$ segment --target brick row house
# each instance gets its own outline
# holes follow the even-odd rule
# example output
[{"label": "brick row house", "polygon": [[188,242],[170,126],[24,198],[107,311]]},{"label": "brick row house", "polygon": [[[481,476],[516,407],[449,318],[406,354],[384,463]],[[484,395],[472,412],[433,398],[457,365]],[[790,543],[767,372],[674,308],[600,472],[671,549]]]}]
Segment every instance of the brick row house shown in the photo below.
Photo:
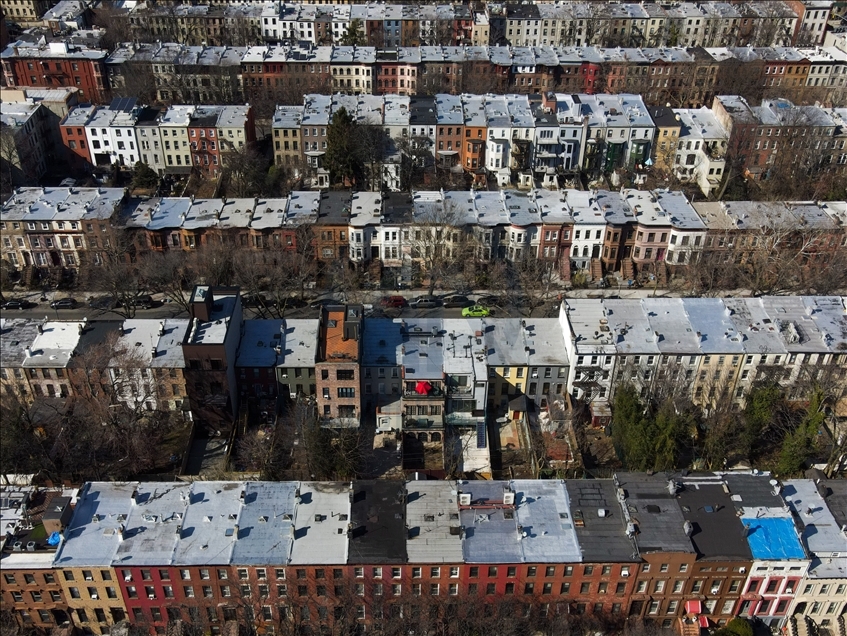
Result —
[{"label": "brick row house", "polygon": [[[35,520],[66,535],[58,548],[38,542],[28,550],[18,549],[24,520],[10,525],[13,545],[2,550],[3,602],[22,624],[45,628],[64,623],[102,634],[123,618],[154,633],[185,623],[219,633],[231,623],[248,624],[271,634],[292,624],[317,628],[393,620],[408,612],[433,625],[460,615],[472,620],[502,606],[521,613],[593,615],[598,618],[642,617],[658,626],[684,632],[689,625],[716,627],[738,616],[758,619],[775,628],[801,620],[824,628],[843,620],[845,578],[831,567],[844,537],[836,530],[821,534],[795,502],[814,497],[820,519],[844,519],[842,481],[803,479],[780,483],[766,474],[720,473],[653,475],[627,473],[597,480],[270,482],[86,483],[74,498],[54,498],[57,519]],[[28,488],[6,488],[4,503],[31,496]]]},{"label": "brick row house", "polygon": [[[261,251],[280,249],[312,257],[324,267],[339,259],[363,268],[375,265],[388,268],[404,282],[410,282],[415,268],[426,275],[423,255],[413,250],[422,237],[417,229],[437,221],[452,231],[431,239],[468,252],[467,256],[482,262],[497,260],[514,261],[527,255],[550,263],[565,280],[579,269],[594,279],[617,273],[627,280],[667,275],[713,251],[747,263],[774,241],[803,250],[803,267],[808,268],[845,246],[843,202],[813,203],[771,202],[691,203],[679,192],[633,190],[584,192],[572,190],[551,191],[445,192],[419,191],[409,195],[343,191],[296,191],[284,199],[227,199],[155,198],[136,202],[116,215],[125,198],[123,190],[98,188],[21,188],[4,204],[0,221],[4,232],[2,257],[29,279],[37,276],[76,276],[81,265],[95,267],[123,228],[130,234],[129,244],[134,251],[197,250],[208,244],[228,244]],[[615,161],[638,160],[637,143],[629,150],[594,150],[594,161]],[[626,136],[622,143],[606,143],[602,136],[582,141],[585,146],[629,146]],[[485,147],[488,139],[464,136],[462,146]],[[386,236],[392,237],[390,246],[384,243]]]},{"label": "brick row house", "polygon": [[102,103],[108,100],[110,87],[106,67],[107,51],[60,41],[36,44],[19,41],[9,45],[0,55],[3,69],[3,79],[7,87],[44,87],[48,88],[65,87],[75,87],[79,89],[79,102],[87,101]]},{"label": "brick row house", "polygon": [[[536,7],[493,4],[474,14],[467,6],[443,4],[432,6],[402,5],[378,6],[324,2],[302,6],[285,2],[267,7],[253,3],[238,7],[207,5],[198,6],[178,5],[173,9],[136,7],[120,17],[134,33],[152,33],[162,39],[181,35],[190,44],[256,41],[263,38],[266,42],[289,43],[304,40],[317,45],[339,42],[355,22],[360,33],[371,46],[388,47],[438,44],[460,45],[472,42],[484,45],[506,42],[516,45],[540,46],[544,45],[665,46],[677,41],[689,46],[797,44],[821,45],[832,6],[825,2],[810,3],[791,0],[760,8],[755,2],[705,3],[682,2],[671,5],[656,3],[625,3],[597,8],[585,1],[570,1]],[[226,27],[232,32],[228,39],[223,35]]]},{"label": "brick row house", "polygon": [[161,110],[140,105],[135,98],[115,99],[109,107],[80,106],[71,110],[59,124],[62,140],[72,161],[72,169],[81,174],[96,166],[109,166],[116,163],[124,168],[132,168],[139,161],[161,174],[187,172],[193,169],[213,177],[218,175],[229,158],[256,140],[253,112],[250,106],[174,106]]},{"label": "brick row house", "polygon": [[[487,92],[533,94],[550,91],[569,93],[639,93],[650,106],[697,107],[710,104],[716,94],[743,92],[749,99],[785,97],[799,102],[833,104],[843,101],[847,78],[847,54],[835,46],[811,48],[770,45],[758,47],[736,46],[724,43],[642,47],[554,46],[545,45],[481,46],[450,46],[441,41],[420,47],[362,46],[292,44],[237,47],[188,45],[165,41],[155,44],[121,43],[101,61],[110,93],[85,91],[85,99],[104,104],[110,94],[126,96],[153,89],[145,98],[167,103],[262,103],[267,100],[290,104],[309,92],[346,92],[352,94],[419,94]],[[11,46],[3,53],[8,85],[46,85],[39,75],[29,80],[21,74],[42,55],[20,42],[16,54]]]}]

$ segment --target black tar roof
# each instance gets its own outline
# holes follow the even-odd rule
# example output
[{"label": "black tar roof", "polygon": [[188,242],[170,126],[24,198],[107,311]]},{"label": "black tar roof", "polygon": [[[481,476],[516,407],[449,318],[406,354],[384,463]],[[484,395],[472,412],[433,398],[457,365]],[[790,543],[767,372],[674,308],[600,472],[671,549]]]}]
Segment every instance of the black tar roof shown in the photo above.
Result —
[{"label": "black tar roof", "polygon": [[409,112],[411,125],[437,125],[436,100],[435,96],[414,96],[410,98],[410,105]]},{"label": "black tar roof", "polygon": [[[123,323],[123,320],[95,320],[86,323],[80,337],[75,351],[76,355],[71,360],[68,366],[73,367],[80,365],[91,364],[91,359],[87,363],[79,362],[78,356],[92,353],[92,348],[101,345],[108,344],[113,335],[116,339],[119,334],[119,330]],[[95,354],[106,364],[115,352],[110,349],[99,354]]]},{"label": "black tar roof", "polygon": [[[617,499],[615,486],[613,480],[566,480],[566,486],[570,499],[571,513],[582,554],[583,562],[593,562],[638,561],[635,543],[626,536],[626,523],[621,506]],[[602,518],[598,512],[601,508],[606,512]]]},{"label": "black tar roof", "polygon": [[685,519],[692,522],[693,528],[691,539],[699,558],[718,560],[723,558],[728,559],[752,559],[752,554],[744,534],[745,528],[736,514],[736,510],[731,499],[717,479],[712,479],[707,482],[693,482],[686,479],[684,487],[676,496]]},{"label": "black tar roof", "polygon": [[414,208],[412,198],[409,193],[393,192],[383,196],[382,214],[386,219],[386,223],[411,223],[413,210]]},{"label": "black tar roof", "polygon": [[404,514],[405,485],[401,482],[381,481],[353,481],[354,488],[351,512],[353,526],[349,542],[348,555],[348,564],[370,563],[405,563],[407,559],[406,550],[406,526]]},{"label": "black tar roof", "polygon": [[319,206],[319,217],[317,222],[320,224],[348,223],[352,200],[352,191],[346,190],[342,191],[330,191],[322,193]]},{"label": "black tar roof", "polygon": [[781,496],[774,493],[774,486],[770,484],[771,477],[739,474],[728,474],[723,476],[733,496],[735,496],[734,503],[737,510],[743,507],[760,507],[783,508],[785,504]]},{"label": "black tar roof", "polygon": [[678,127],[682,124],[676,119],[676,115],[672,109],[664,106],[654,106],[648,108],[650,115],[657,127]]},{"label": "black tar roof", "polygon": [[819,484],[825,488],[826,495],[825,499],[828,506],[839,526],[843,528],[847,523],[847,480],[842,479],[823,480]]}]

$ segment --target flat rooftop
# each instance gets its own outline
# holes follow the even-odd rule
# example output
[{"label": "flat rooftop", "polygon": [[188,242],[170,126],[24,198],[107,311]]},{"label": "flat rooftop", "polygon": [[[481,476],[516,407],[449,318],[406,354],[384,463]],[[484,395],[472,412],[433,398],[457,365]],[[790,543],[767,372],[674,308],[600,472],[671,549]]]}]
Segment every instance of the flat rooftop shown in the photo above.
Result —
[{"label": "flat rooftop", "polygon": [[408,538],[406,542],[406,551],[409,563],[459,563],[463,560],[458,503],[457,487],[454,482],[427,480],[413,480],[406,483],[406,524],[408,528]]},{"label": "flat rooftop", "polygon": [[295,493],[297,489],[297,482],[250,482],[245,485],[244,505],[239,516],[238,523],[239,527],[238,538],[233,547],[231,563],[238,565],[258,565],[283,566],[289,563],[294,534]]},{"label": "flat rooftop", "polygon": [[351,509],[350,484],[343,482],[300,482],[299,487],[299,501],[296,506],[294,536],[290,563],[294,565],[303,564],[328,564],[341,565],[347,563],[348,549],[348,539],[347,534]]},{"label": "flat rooftop", "polygon": [[462,545],[465,563],[520,563],[523,559],[518,532],[518,523],[515,506],[503,504],[504,494],[510,487],[508,481],[462,481],[457,484],[460,493],[471,495],[471,506],[460,506],[460,522],[466,531]]},{"label": "flat rooftop", "polygon": [[519,527],[526,535],[519,541],[523,556],[522,561],[529,563],[542,562],[566,563],[583,561],[570,505],[569,494],[563,481],[558,480],[514,480],[511,485],[515,493],[516,510]]},{"label": "flat rooftop", "polygon": [[[810,566],[810,574],[820,578],[847,578],[847,559],[842,555],[847,547],[847,538],[813,480],[809,479],[788,480],[783,483],[782,496],[794,514],[794,518],[801,528],[801,541],[812,559]],[[822,489],[826,493],[827,481],[822,481]]]},{"label": "flat rooftop", "polygon": [[407,535],[404,504],[405,496],[404,485],[395,481],[372,480],[368,481],[354,481],[351,514],[352,527],[349,541],[348,564],[365,564],[377,563],[398,564],[406,562],[406,547]]},{"label": "flat rooftop", "polygon": [[131,503],[123,534],[123,540],[118,546],[114,561],[115,567],[132,566],[146,566],[167,565],[171,563],[180,538],[180,531],[188,504],[191,484],[184,482],[139,483],[133,493],[135,502]]},{"label": "flat rooftop", "polygon": [[30,347],[31,355],[25,355],[23,362],[23,367],[38,367],[63,368],[69,365],[71,357],[79,342],[81,330],[84,324],[80,321],[49,321],[41,323],[41,332],[37,334]]},{"label": "flat rooftop", "polygon": [[[566,480],[565,482],[570,498],[570,502],[574,524],[582,555],[582,561],[591,563],[628,562],[638,561],[638,554],[635,542],[626,535],[627,523],[617,496],[615,484],[610,478],[598,480]],[[605,511],[601,517],[599,510]]]},{"label": "flat rooftop", "polygon": [[744,516],[739,519],[747,529],[746,538],[754,559],[759,560],[780,560],[805,559],[806,555],[797,535],[793,519],[787,516],[760,517]]},{"label": "flat rooftop", "polygon": [[684,529],[685,520],[676,500],[677,481],[668,479],[663,475],[648,475],[644,473],[617,473],[619,484],[626,494],[626,505],[631,519],[637,529],[636,540],[640,553],[661,552],[673,552],[694,553],[694,548]]},{"label": "flat rooftop", "polygon": [[93,567],[110,567],[121,543],[118,531],[121,526],[125,527],[132,506],[131,496],[137,485],[133,482],[126,483],[108,482],[88,482],[83,487],[79,494],[73,515],[65,533],[65,539],[61,544],[55,558],[55,567],[64,568]]},{"label": "flat rooftop", "polygon": [[195,481],[190,486],[190,501],[182,523],[181,536],[174,554],[173,565],[209,565],[230,563],[234,544],[238,537],[238,519],[243,500],[244,484],[240,482]]},{"label": "flat rooftop", "polygon": [[725,492],[723,482],[718,475],[702,474],[677,478],[684,486],[676,497],[685,519],[691,522],[693,527],[691,539],[699,558],[717,560],[748,559],[752,561],[753,556],[749,546],[742,533],[743,527],[729,494]]}]

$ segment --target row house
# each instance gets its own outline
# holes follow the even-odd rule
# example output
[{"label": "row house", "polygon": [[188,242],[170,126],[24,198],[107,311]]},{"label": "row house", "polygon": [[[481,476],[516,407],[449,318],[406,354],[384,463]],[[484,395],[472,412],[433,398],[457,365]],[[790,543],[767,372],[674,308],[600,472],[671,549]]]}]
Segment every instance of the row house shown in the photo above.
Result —
[{"label": "row house", "polygon": [[[3,339],[9,346],[9,360],[4,360],[3,375],[4,393],[29,403],[43,396],[65,398],[83,391],[92,383],[100,386],[116,403],[127,402],[131,408],[188,413],[182,342],[189,322],[185,319],[70,322],[37,321],[21,319],[3,326]],[[95,362],[103,368],[86,368]]]},{"label": "row house", "polygon": [[326,154],[326,132],[331,119],[332,96],[327,95],[310,94],[304,97],[304,110],[301,122],[302,155],[304,164],[317,173],[317,187],[329,187],[329,177],[327,172],[323,167],[322,157]]},{"label": "row house", "polygon": [[330,60],[330,70],[332,78],[332,92],[354,95],[373,93],[374,83],[373,72],[377,69],[375,51],[371,47],[338,46],[333,48]]},{"label": "row house", "polygon": [[169,103],[231,103],[241,101],[242,61],[251,50],[247,47],[188,45],[178,40],[174,42],[137,43],[137,42],[120,43],[104,62],[112,90],[115,94],[130,95],[153,89],[153,97],[158,101]]},{"label": "row house", "polygon": [[377,50],[374,71],[374,94],[385,94],[416,95],[418,91],[418,73],[421,67],[421,50],[405,47],[392,50]]},{"label": "row house", "polygon": [[[761,107],[751,106],[742,96],[716,96],[712,106],[712,112],[728,134],[728,151],[741,158],[744,171],[754,179],[767,179],[773,165],[778,162],[788,162],[792,169],[808,170],[816,166],[832,161],[833,144],[831,140],[835,133],[836,122],[826,109],[816,106],[798,106],[785,99],[763,100]],[[778,154],[778,147],[784,151]]]},{"label": "row house", "polygon": [[[120,44],[105,62],[115,94],[141,94],[153,85],[157,101],[226,103],[267,100],[294,104],[304,93],[323,92],[425,94],[479,92],[534,94],[551,90],[568,93],[638,93],[650,105],[699,106],[710,103],[715,94],[739,92],[742,87],[752,97],[775,92],[804,101],[837,102],[843,94],[847,60],[837,48],[803,49],[780,47],[715,46],[645,46],[640,48],[545,45],[535,46],[448,46],[437,44],[418,47],[399,47],[319,45],[297,42],[291,44],[242,47],[189,46],[175,43]],[[137,80],[153,76],[143,87]]]},{"label": "row house", "polygon": [[185,359],[181,345],[189,325],[188,319],[169,318],[159,321],[140,319],[127,319],[117,326],[116,337],[110,340],[109,344],[114,346],[115,355],[109,363],[109,380],[118,402],[128,402],[134,409],[138,402],[144,402],[145,410],[189,414],[185,373]]},{"label": "row house", "polygon": [[844,527],[847,520],[844,510],[833,504],[836,497],[844,491],[843,486],[822,478],[816,474],[813,479],[786,480],[782,485],[781,495],[799,526],[801,540],[811,560],[803,580],[798,583],[787,613],[798,621],[808,621],[822,628],[827,628],[837,624],[844,613],[847,584],[841,564],[845,542]]},{"label": "row house", "polygon": [[202,5],[176,4],[165,6],[136,6],[118,16],[118,20],[124,24],[135,40],[143,40],[152,38],[163,41],[174,41],[195,46],[207,43],[213,46],[232,44],[243,46],[262,42],[262,31],[261,27],[262,5],[258,3],[240,3],[236,5],[226,4],[215,6],[208,4]]},{"label": "row house", "polygon": [[789,0],[787,3],[793,11],[797,14],[798,18],[792,40],[795,44],[809,46],[822,45],[833,8],[833,3],[828,0]]},{"label": "row house", "polygon": [[844,231],[842,205],[835,203],[741,202],[704,203],[693,204],[698,214],[707,227],[707,236],[704,240],[704,247],[706,251],[729,258],[740,264],[752,263],[761,250],[772,250],[778,244],[789,249],[795,249],[804,253],[804,263],[813,263],[825,258],[847,244],[847,236]]},{"label": "row house", "polygon": [[332,47],[308,47],[296,45],[249,47],[241,60],[241,83],[243,87],[243,94],[252,101],[264,99],[289,100],[291,94],[316,93],[332,93],[332,77],[330,66]]},{"label": "row house", "polygon": [[[72,165],[75,171],[85,171],[93,166],[106,167],[114,164],[131,169],[139,161],[143,160],[136,127],[143,126],[155,118],[157,111],[138,105],[135,98],[116,99],[109,107],[90,106],[84,105],[71,110],[61,122],[59,126],[63,142],[73,160]],[[147,162],[154,168],[153,162]]]},{"label": "row house", "polygon": [[636,303],[607,300],[600,305],[576,299],[566,301],[560,314],[565,323],[567,353],[573,361],[569,383],[574,398],[589,401],[596,418],[607,413],[608,396],[623,382],[632,383],[644,396],[660,387],[671,388],[678,395],[686,394],[696,403],[707,405],[721,399],[731,399],[742,403],[755,378],[772,377],[790,390],[814,365],[824,366],[838,377],[844,374],[845,357],[838,353],[836,341],[841,337],[833,333],[829,320],[840,321],[843,304],[836,298],[799,298],[778,309],[774,298],[760,299],[645,299]]},{"label": "row house", "polygon": [[[276,482],[88,483],[80,490],[72,515],[58,525],[69,530],[59,549],[4,553],[0,566],[7,578],[4,590],[23,624],[44,598],[23,597],[35,585],[55,583],[54,614],[44,615],[45,622],[64,620],[102,634],[123,617],[154,632],[186,620],[214,631],[239,622],[273,632],[291,622],[326,627],[347,623],[370,624],[417,606],[422,621],[441,619],[441,606],[460,603],[468,610],[513,599],[523,611],[642,617],[666,628],[684,629],[687,624],[721,627],[737,616],[760,618],[775,628],[786,623],[794,603],[817,607],[813,613],[796,613],[825,627],[836,621],[843,571],[824,582],[810,583],[806,514],[836,520],[844,517],[841,483],[814,480],[792,480],[781,484],[766,474],[725,473],[649,475],[622,472],[611,479],[589,480]],[[817,550],[830,550],[844,540],[835,532],[815,540]],[[808,498],[822,506],[811,513],[802,508]],[[38,572],[24,571],[39,557]]]},{"label": "row house", "polygon": [[604,94],[580,95],[581,114],[588,118],[588,126],[585,155],[581,158],[583,170],[591,174],[608,173],[620,168],[638,171],[650,157],[654,139],[655,126],[641,97],[637,95],[625,94],[618,95]]},{"label": "row house", "polygon": [[73,490],[58,488],[42,488],[26,485],[4,484],[0,489],[0,511],[4,520],[5,536],[0,553],[0,576],[3,584],[0,601],[12,625],[46,632],[58,628],[67,628],[71,623],[69,600],[62,587],[59,574],[52,566],[56,556],[56,546],[48,544],[47,539],[53,532],[62,533],[70,522],[73,511],[71,503]]},{"label": "row house", "polygon": [[125,199],[125,190],[118,188],[19,188],[3,205],[0,223],[3,233],[3,258],[18,269],[29,273],[33,268],[52,269],[75,269],[85,257],[96,259],[98,251],[105,247],[110,237],[111,221]]},{"label": "row house", "polygon": [[[678,139],[671,138],[667,151],[667,160],[664,165],[668,170],[672,170],[676,177],[682,181],[697,183],[704,194],[708,195],[718,187],[723,179],[726,163],[726,155],[729,141],[727,133],[712,111],[704,107],[699,109],[675,109],[673,112],[680,124]],[[676,143],[676,148],[671,144]]]},{"label": "row house", "polygon": [[78,167],[118,165],[131,169],[139,160],[161,174],[168,172],[187,172],[194,168],[216,176],[229,153],[238,152],[255,140],[255,128],[251,106],[172,106],[162,111],[137,105],[136,98],[119,98],[108,107],[83,106],[73,109],[60,123],[62,138]]},{"label": "row house", "polygon": [[79,100],[103,103],[107,98],[110,89],[106,65],[107,51],[68,43],[63,41],[35,44],[23,41],[18,41],[8,46],[0,55],[3,71],[4,84],[8,87],[75,87],[79,89]]},{"label": "row house", "polygon": [[[157,168],[159,172],[186,174],[190,173],[192,165],[192,156],[189,144],[189,133],[188,128],[197,106],[179,105],[170,107],[163,111],[157,119],[157,134],[151,132],[152,151],[151,155],[152,161],[147,164]],[[156,153],[156,136],[161,137],[161,162]],[[142,150],[149,149],[142,145]],[[147,153],[142,152],[142,157]]]},{"label": "row house", "polygon": [[3,0],[2,5],[2,10],[8,21],[13,22],[26,27],[35,26],[40,26],[42,23],[42,17],[51,7],[54,3],[50,0]]},{"label": "row house", "polygon": [[[255,249],[301,250],[308,236],[314,241],[315,260],[328,264],[341,259],[364,266],[376,264],[408,283],[425,256],[414,248],[419,238],[409,230],[435,224],[455,229],[434,240],[449,247],[453,258],[502,259],[515,260],[527,256],[550,261],[563,273],[580,270],[592,280],[617,271],[627,280],[649,275],[666,276],[665,268],[693,262],[704,252],[716,252],[743,264],[753,262],[763,247],[774,242],[803,251],[805,263],[812,263],[845,246],[843,202],[816,203],[750,202],[690,203],[681,193],[662,190],[581,191],[573,190],[547,191],[530,189],[487,192],[426,192],[402,193],[297,191],[282,199],[231,199],[157,198],[137,202],[121,216],[120,224],[133,233],[134,250],[200,249],[207,244],[228,244]],[[21,189],[5,203],[2,216],[4,260],[21,268],[74,268],[84,261],[99,263],[112,240],[116,209],[124,199],[124,191],[102,189]]]},{"label": "row house", "polygon": [[318,334],[318,348],[315,365],[316,399],[317,412],[323,425],[339,428],[358,427],[363,416],[360,371],[364,326],[362,305],[328,306],[322,310]]},{"label": "row house", "polygon": [[847,71],[845,67],[847,63],[847,52],[835,47],[822,48],[818,47],[812,49],[798,49],[808,63],[808,70],[805,77],[807,87],[813,88],[822,87],[829,87],[834,95],[843,90],[847,84]]},{"label": "row house", "polygon": [[241,298],[237,288],[227,288],[196,285],[189,300],[189,324],[181,343],[182,353],[185,359],[185,387],[194,417],[199,419],[208,434],[216,434],[220,431],[227,435],[239,411],[239,396],[236,368],[237,356],[243,320]]},{"label": "row house", "polygon": [[586,1],[549,2],[533,8],[504,2],[488,3],[482,12],[474,13],[465,5],[370,5],[337,3],[291,4],[190,5],[180,4],[168,8],[139,6],[121,17],[136,36],[146,35],[197,45],[201,43],[248,45],[261,40],[272,43],[305,41],[318,45],[338,43],[355,22],[369,46],[386,47],[429,45],[508,44],[531,46],[553,45],[650,46],[682,45],[686,46],[747,45],[820,44],[829,18],[831,3],[824,0],[814,3],[790,0],[767,2],[680,2],[669,6],[658,3],[627,3],[598,6]]},{"label": "row house", "polygon": [[303,163],[303,156],[300,144],[302,143],[301,133],[301,125],[306,106],[289,106],[277,105],[273,115],[272,126],[274,161],[275,165],[288,165],[298,172]]},{"label": "row house", "polygon": [[226,244],[259,250],[302,250],[301,228],[311,226],[317,220],[320,192],[295,192],[288,198],[220,199],[156,198],[141,202],[124,218],[124,226],[139,236],[135,242],[144,249],[157,251],[198,249],[207,244]]},{"label": "row house", "polygon": [[46,173],[48,164],[56,161],[58,157],[53,141],[53,133],[49,125],[49,112],[47,108],[38,103],[8,103],[4,101],[0,106],[0,121],[3,127],[4,141],[3,161],[4,179],[8,179],[9,188],[36,182]]}]

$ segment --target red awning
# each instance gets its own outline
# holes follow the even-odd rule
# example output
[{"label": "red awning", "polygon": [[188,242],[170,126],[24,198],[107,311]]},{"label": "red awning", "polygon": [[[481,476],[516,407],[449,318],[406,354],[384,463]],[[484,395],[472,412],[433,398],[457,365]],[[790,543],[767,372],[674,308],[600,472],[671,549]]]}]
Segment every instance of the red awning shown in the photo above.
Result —
[{"label": "red awning", "polygon": [[709,621],[708,617],[704,615],[700,615],[698,618],[699,623],[702,628],[708,628],[709,626]]},{"label": "red awning", "polygon": [[422,395],[426,395],[430,392],[432,388],[431,384],[425,381],[419,381],[416,385],[415,389],[418,394]]},{"label": "red awning", "polygon": [[702,613],[702,604],[700,600],[690,600],[685,602],[685,608],[686,614],[693,614],[697,615]]}]

